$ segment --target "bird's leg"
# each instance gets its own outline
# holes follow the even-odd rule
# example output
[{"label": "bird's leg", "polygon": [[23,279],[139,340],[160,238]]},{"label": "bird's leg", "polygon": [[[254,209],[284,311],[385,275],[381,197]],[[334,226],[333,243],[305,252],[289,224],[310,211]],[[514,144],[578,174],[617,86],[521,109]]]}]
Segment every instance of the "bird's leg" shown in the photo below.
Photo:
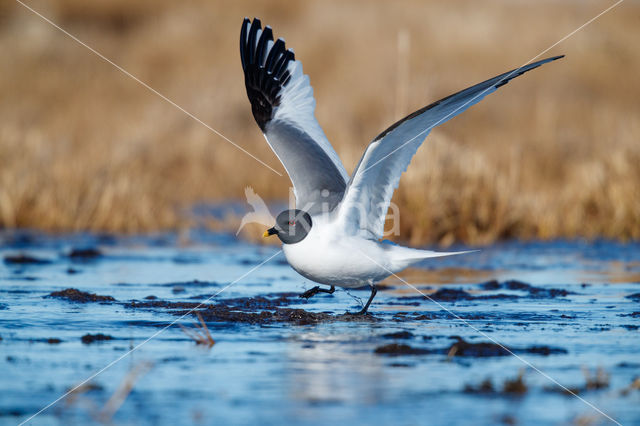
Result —
[{"label": "bird's leg", "polygon": [[302,293],[302,294],[298,297],[307,299],[315,295],[320,292],[331,294],[335,293],[335,287],[332,285],[329,289],[325,289],[321,288],[318,286],[316,286]]},{"label": "bird's leg", "polygon": [[369,307],[372,301],[377,293],[377,289],[375,285],[372,284],[371,287],[372,287],[371,294],[367,302],[361,311],[358,312],[354,314],[356,315],[362,315],[366,314]]}]

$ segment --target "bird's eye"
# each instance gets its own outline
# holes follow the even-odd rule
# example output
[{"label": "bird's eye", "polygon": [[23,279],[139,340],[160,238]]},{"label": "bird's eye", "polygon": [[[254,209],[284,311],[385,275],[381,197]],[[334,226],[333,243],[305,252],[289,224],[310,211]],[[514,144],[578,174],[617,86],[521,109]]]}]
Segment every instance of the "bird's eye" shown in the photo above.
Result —
[{"label": "bird's eye", "polygon": [[295,226],[296,222],[294,221],[290,221],[287,223],[291,226]]}]

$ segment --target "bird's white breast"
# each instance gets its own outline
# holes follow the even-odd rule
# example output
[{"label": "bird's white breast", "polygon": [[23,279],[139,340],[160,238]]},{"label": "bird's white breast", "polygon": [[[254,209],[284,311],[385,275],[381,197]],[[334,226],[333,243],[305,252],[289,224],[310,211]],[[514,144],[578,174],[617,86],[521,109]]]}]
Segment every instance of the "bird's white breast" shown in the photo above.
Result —
[{"label": "bird's white breast", "polygon": [[374,283],[390,275],[387,257],[384,252],[376,242],[353,236],[345,236],[334,224],[314,219],[314,223],[307,237],[298,243],[294,244],[284,244],[283,249],[288,263],[299,273],[310,280],[324,284],[350,288]]}]

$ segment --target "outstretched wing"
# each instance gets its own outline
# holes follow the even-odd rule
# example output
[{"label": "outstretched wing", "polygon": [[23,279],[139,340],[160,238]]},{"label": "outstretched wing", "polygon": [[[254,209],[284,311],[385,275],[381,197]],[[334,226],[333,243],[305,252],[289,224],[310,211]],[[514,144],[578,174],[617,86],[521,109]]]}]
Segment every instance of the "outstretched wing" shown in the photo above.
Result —
[{"label": "outstretched wing", "polygon": [[539,61],[508,72],[473,86],[435,102],[409,115],[391,126],[375,138],[366,149],[350,180],[343,200],[339,208],[339,218],[348,233],[361,233],[370,238],[380,238],[383,233],[386,213],[394,191],[398,186],[401,175],[408,167],[414,155],[432,128],[447,121],[461,113],[516,77],[543,64],[564,57],[557,56]]},{"label": "outstretched wing", "polygon": [[315,101],[308,76],[303,74],[301,62],[296,60],[293,51],[285,48],[284,40],[280,39],[274,42],[271,28],[267,25],[263,30],[259,19],[254,18],[253,23],[245,17],[242,27],[240,39],[240,50],[247,94],[250,101],[254,118],[264,134],[267,141],[284,166],[294,186],[297,208],[302,209],[312,214],[324,210],[332,211],[341,200],[345,190],[348,176],[337,154],[314,117]]}]

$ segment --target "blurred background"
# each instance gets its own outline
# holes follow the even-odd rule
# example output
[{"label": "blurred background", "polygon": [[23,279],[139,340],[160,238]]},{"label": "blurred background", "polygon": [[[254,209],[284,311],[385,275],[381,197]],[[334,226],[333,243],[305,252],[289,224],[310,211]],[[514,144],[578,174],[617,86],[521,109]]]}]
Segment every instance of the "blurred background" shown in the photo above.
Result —
[{"label": "blurred background", "polygon": [[[131,233],[194,227],[193,205],[244,201],[244,188],[251,185],[264,199],[287,201],[290,182],[253,119],[246,96],[238,51],[240,25],[244,16],[259,17],[293,48],[311,79],[317,101],[316,116],[350,173],[370,140],[397,119],[444,96],[521,65],[614,3],[599,1],[403,1],[296,1],[256,2],[239,1],[91,0],[25,1],[29,5],[280,172],[281,178],[16,2],[6,0],[0,3],[0,94],[0,228],[28,227],[50,231],[84,230]],[[628,0],[543,55],[566,54],[566,58],[520,77],[467,112],[433,131],[415,158],[393,199],[401,209],[401,238],[413,244],[487,244],[499,239],[606,238],[625,240],[640,238],[640,2]],[[239,217],[206,221],[206,226],[236,230]]]}]

